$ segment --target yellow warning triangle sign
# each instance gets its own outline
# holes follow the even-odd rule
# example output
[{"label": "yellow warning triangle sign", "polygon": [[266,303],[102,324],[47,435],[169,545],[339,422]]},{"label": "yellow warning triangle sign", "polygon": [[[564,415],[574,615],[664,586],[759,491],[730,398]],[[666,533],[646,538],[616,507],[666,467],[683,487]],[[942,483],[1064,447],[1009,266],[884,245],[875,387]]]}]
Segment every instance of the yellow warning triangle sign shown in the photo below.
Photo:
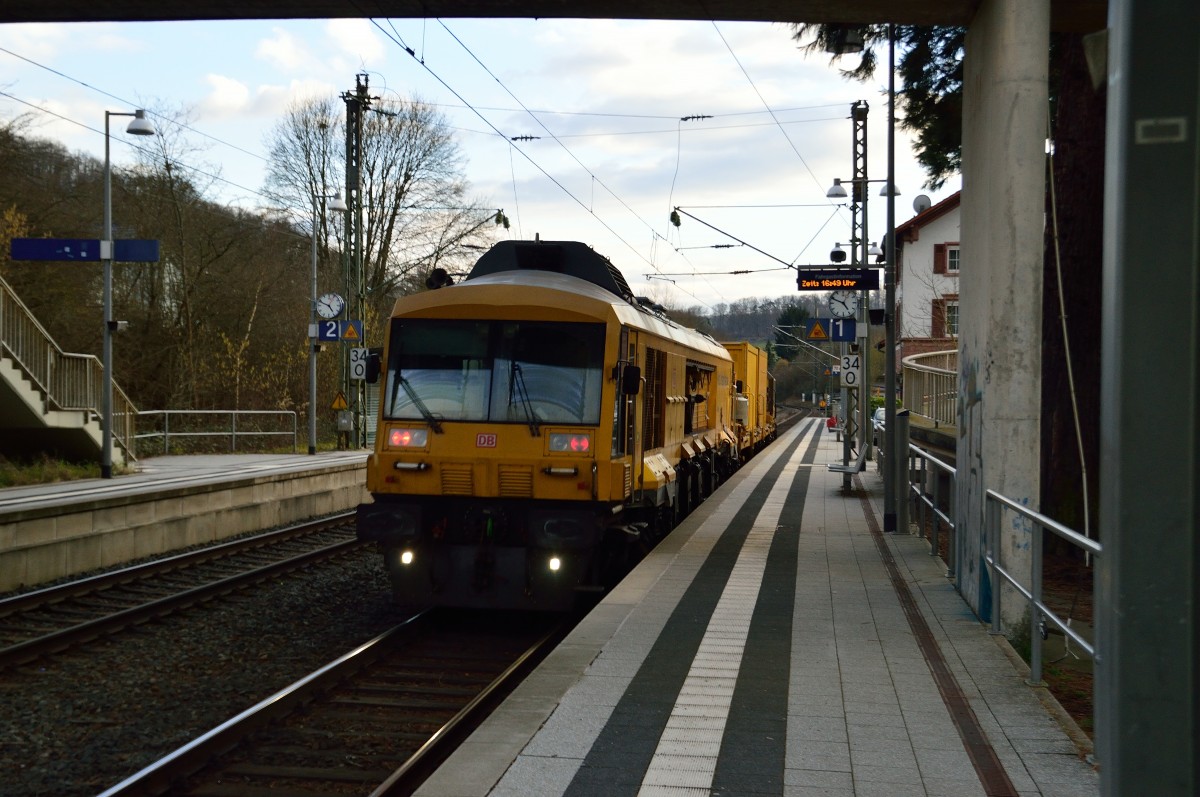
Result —
[{"label": "yellow warning triangle sign", "polygon": [[811,340],[828,340],[829,336],[820,320],[816,320],[813,325],[812,329],[807,336]]},{"label": "yellow warning triangle sign", "polygon": [[342,340],[359,340],[360,338],[358,331],[353,323],[346,323],[344,331],[342,334]]},{"label": "yellow warning triangle sign", "polygon": [[331,409],[336,410],[344,410],[348,409],[348,403],[344,394],[340,390],[331,404]]}]

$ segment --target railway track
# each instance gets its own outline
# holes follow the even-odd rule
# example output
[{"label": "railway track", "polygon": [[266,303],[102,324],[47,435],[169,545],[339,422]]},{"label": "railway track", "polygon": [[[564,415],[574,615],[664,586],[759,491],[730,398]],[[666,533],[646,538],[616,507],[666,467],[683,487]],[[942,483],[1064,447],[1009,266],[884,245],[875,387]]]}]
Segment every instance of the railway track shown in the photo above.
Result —
[{"label": "railway track", "polygon": [[393,795],[410,793],[492,708],[553,648],[573,623],[557,616],[518,614],[471,614],[429,610],[411,618],[210,731],[104,792],[101,797],[168,794],[195,797],[255,797],[268,794]]},{"label": "railway track", "polygon": [[18,595],[0,600],[0,669],[22,664],[51,653],[77,646],[137,624],[181,610],[262,581],[362,547],[354,537],[353,512],[329,518],[313,521]]}]

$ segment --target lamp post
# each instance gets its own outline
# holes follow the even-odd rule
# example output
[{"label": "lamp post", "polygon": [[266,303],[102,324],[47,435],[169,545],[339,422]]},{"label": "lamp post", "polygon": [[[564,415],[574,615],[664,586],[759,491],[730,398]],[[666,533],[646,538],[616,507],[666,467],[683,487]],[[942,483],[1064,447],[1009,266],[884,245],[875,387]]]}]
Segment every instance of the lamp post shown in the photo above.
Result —
[{"label": "lamp post", "polygon": [[112,116],[129,116],[134,117],[125,130],[129,134],[146,136],[155,134],[155,127],[146,117],[143,108],[132,112],[105,112],[105,141],[103,183],[103,236],[99,246],[103,267],[103,298],[102,401],[102,444],[101,477],[107,479],[112,477],[113,450],[112,363],[112,335],[116,325],[112,318],[112,279],[113,247],[111,193],[110,122]]},{"label": "lamp post", "polygon": [[[899,501],[907,501],[907,439],[899,440],[896,430],[896,290],[897,265],[895,239],[895,190],[887,192],[887,222],[885,246],[885,388],[884,443],[885,447],[884,532],[908,531],[907,527],[899,530],[897,519]],[[888,23],[889,62],[887,154],[887,187],[894,187],[895,179],[895,25]],[[906,494],[899,497],[901,483]],[[904,451],[898,450],[900,445],[904,446]]]},{"label": "lamp post", "polygon": [[311,292],[309,330],[310,345],[309,360],[309,438],[308,453],[315,456],[317,443],[317,358],[318,344],[316,339],[318,322],[316,311],[318,296],[318,256],[317,237],[319,218],[319,201],[331,199],[327,206],[330,210],[345,211],[348,207],[339,194],[314,194],[312,204],[311,257]]}]

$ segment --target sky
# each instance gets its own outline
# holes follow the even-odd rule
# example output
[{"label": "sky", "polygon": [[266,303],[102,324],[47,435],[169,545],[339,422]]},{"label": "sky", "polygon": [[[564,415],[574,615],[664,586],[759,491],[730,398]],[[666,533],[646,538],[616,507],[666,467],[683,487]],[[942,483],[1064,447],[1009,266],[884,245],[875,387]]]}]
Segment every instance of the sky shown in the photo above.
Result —
[{"label": "sky", "polygon": [[[849,179],[853,168],[851,102],[868,102],[868,178],[868,241],[883,240],[887,205],[878,192],[887,173],[886,72],[867,84],[844,80],[825,56],[803,54],[785,24],[594,20],[376,19],[0,25],[0,121],[29,113],[35,135],[58,141],[70,150],[103,159],[104,112],[146,108],[186,116],[190,166],[217,176],[208,198],[249,209],[265,206],[266,140],[291,103],[353,91],[358,74],[366,74],[371,96],[435,103],[458,142],[472,199],[500,210],[511,220],[510,238],[583,241],[614,261],[637,295],[648,295],[671,307],[711,309],[742,298],[775,298],[796,293],[796,266],[827,264],[830,249],[850,238],[850,212],[824,195],[835,178]],[[961,186],[957,178],[936,191],[928,189],[905,132],[896,131],[897,225],[913,215],[913,200],[922,193],[937,203]],[[130,164],[138,141],[114,118],[111,144],[114,167]],[[679,227],[669,221],[673,207],[681,208]]]}]

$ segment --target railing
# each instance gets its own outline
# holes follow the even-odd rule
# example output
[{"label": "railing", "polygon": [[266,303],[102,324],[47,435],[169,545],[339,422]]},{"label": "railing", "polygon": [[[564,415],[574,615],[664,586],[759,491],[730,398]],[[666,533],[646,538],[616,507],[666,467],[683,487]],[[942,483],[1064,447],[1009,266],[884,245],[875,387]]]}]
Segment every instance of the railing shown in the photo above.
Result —
[{"label": "railing", "polygon": [[[1042,579],[1043,546],[1044,530],[1048,530],[1060,538],[1088,552],[1090,556],[1099,556],[1103,550],[1101,544],[988,488],[986,492],[986,537],[989,549],[985,554],[985,562],[991,569],[993,585],[992,594],[992,633],[1000,634],[1001,587],[997,576],[1010,584],[1024,597],[1030,609],[1031,671],[1030,682],[1036,686],[1042,683],[1042,649],[1044,620],[1048,620],[1095,660],[1095,648],[1043,602]],[[1026,588],[1002,566],[996,553],[1000,548],[998,538],[1002,513],[1006,510],[1013,511],[1033,523],[1030,587]]]},{"label": "railing", "polygon": [[935,425],[955,425],[957,418],[958,389],[957,350],[949,350],[905,357],[902,362],[903,405],[912,412],[934,421]]},{"label": "railing", "polygon": [[[953,518],[954,485],[956,476],[956,468],[915,445],[909,444],[909,498],[918,504],[918,522],[922,537],[928,533],[931,549],[930,556],[939,554],[941,528],[945,527],[947,534],[946,577],[954,578],[959,570],[956,527]],[[948,478],[948,487],[944,501],[941,490],[944,475]],[[917,483],[913,484],[910,477],[914,473],[919,474]]]},{"label": "railing", "polygon": [[[1043,600],[1043,546],[1045,530],[1085,551],[1090,556],[1099,556],[1103,550],[1100,543],[1077,532],[988,488],[985,493],[985,530],[987,549],[983,559],[990,570],[992,585],[991,632],[1001,634],[1001,581],[1011,585],[1028,604],[1030,615],[1030,684],[1042,686],[1042,657],[1045,623],[1049,622],[1091,657],[1095,658],[1095,647],[1072,628],[1069,619],[1060,617]],[[953,509],[956,469],[923,449],[906,441],[899,442],[907,447],[905,499],[919,506],[919,535],[930,539],[930,555],[939,555],[940,528],[947,529],[947,577],[954,578],[962,569]],[[1002,549],[999,538],[1004,511],[1014,512],[1032,523],[1031,560],[1027,586],[998,559],[995,552]],[[948,492],[944,501],[941,492],[943,478],[947,483]]]},{"label": "railing", "polygon": [[[81,411],[100,418],[103,366],[96,356],[63,352],[4,280],[0,278],[0,348],[5,356],[11,357],[17,366],[43,396],[43,410]],[[131,458],[135,458],[133,447],[137,410],[119,387],[113,384],[113,439]]]},{"label": "railing", "polygon": [[[137,413],[144,418],[161,418],[161,426],[155,422],[155,430],[137,434],[137,440],[162,438],[162,454],[170,454],[171,438],[198,438],[229,437],[229,451],[236,452],[239,438],[260,437],[291,436],[293,451],[297,450],[298,443],[297,430],[297,414],[293,411],[213,410],[156,410]],[[285,427],[290,419],[290,430],[248,428],[245,423],[239,428],[239,418],[261,419],[266,417],[283,418]],[[230,420],[217,431],[210,425],[206,428],[196,432],[196,426],[186,422],[185,418],[206,419],[217,416],[228,416]],[[171,417],[176,418],[176,431],[171,431]]]}]

